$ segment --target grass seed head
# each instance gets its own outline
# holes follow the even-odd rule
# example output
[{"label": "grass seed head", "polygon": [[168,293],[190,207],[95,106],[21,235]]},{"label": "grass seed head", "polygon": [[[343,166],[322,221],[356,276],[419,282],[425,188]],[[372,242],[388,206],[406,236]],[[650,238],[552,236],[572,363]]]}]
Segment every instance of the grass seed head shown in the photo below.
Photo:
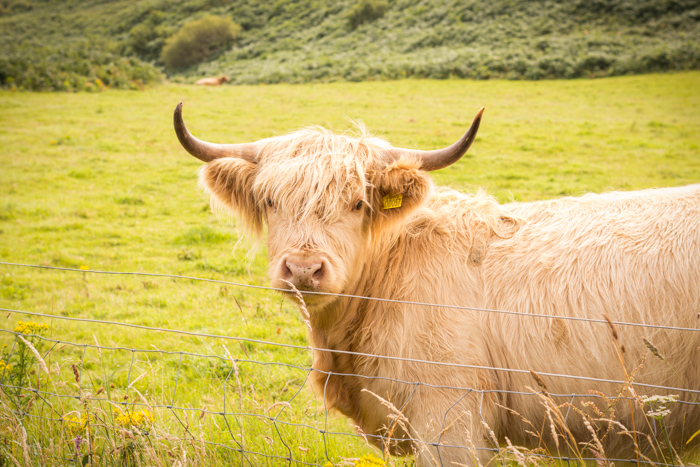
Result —
[{"label": "grass seed head", "polygon": [[49,370],[46,364],[41,355],[37,350],[32,344],[32,343],[20,335],[18,337],[22,342],[31,352],[36,360],[39,364],[40,368],[48,375],[49,374]]},{"label": "grass seed head", "polygon": [[617,341],[619,341],[619,337],[617,329],[615,325],[611,319],[607,314],[603,313],[603,317],[607,322],[611,330],[613,338]]},{"label": "grass seed head", "polygon": [[531,375],[538,385],[542,390],[545,395],[548,395],[549,393],[548,389],[544,381],[541,377],[541,376],[532,370],[529,370]]},{"label": "grass seed head", "polygon": [[645,338],[642,339],[646,347],[650,350],[653,355],[662,360],[664,360],[664,358],[660,353],[657,347],[648,340]]}]

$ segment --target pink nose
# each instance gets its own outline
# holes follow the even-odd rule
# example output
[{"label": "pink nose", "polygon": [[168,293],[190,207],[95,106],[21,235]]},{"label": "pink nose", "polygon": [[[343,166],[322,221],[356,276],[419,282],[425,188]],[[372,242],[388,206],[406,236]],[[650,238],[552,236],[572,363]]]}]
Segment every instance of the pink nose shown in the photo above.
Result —
[{"label": "pink nose", "polygon": [[323,262],[315,258],[302,258],[290,256],[283,260],[282,271],[282,279],[292,283],[296,287],[301,290],[317,290],[324,277],[326,269]]}]

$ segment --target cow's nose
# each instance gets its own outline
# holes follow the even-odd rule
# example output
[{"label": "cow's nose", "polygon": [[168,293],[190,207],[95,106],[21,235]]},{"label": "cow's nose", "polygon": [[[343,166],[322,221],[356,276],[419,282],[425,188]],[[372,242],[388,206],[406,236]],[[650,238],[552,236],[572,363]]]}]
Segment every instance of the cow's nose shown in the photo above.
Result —
[{"label": "cow's nose", "polygon": [[289,257],[283,261],[282,273],[283,279],[290,282],[299,289],[304,290],[312,290],[317,289],[325,274],[325,268],[322,261],[311,259],[301,259]]}]

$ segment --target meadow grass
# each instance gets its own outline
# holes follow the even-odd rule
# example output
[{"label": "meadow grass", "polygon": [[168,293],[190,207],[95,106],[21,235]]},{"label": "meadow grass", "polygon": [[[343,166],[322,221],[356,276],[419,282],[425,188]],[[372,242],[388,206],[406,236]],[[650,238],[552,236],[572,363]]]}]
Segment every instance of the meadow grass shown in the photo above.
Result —
[{"label": "meadow grass", "polygon": [[[313,123],[345,131],[356,118],[397,146],[431,149],[448,145],[464,133],[479,106],[487,107],[478,137],[468,155],[455,165],[434,174],[435,182],[471,192],[481,186],[502,201],[543,199],[598,191],[684,185],[700,181],[700,72],[587,80],[522,82],[504,81],[420,81],[224,87],[208,89],[173,84],[138,91],[108,91],[90,94],[41,94],[0,91],[0,261],[93,270],[136,271],[191,276],[266,286],[265,248],[252,249],[233,227],[217,221],[196,185],[198,162],[180,148],[172,128],[172,109],[182,99],[186,123],[195,135],[214,142],[245,142],[280,134]],[[247,463],[239,454],[201,440],[284,457],[289,445],[295,459],[322,464],[372,452],[360,438],[320,434],[318,430],[353,432],[344,417],[328,414],[304,383],[312,354],[306,350],[6,313],[1,318],[3,353],[22,348],[12,331],[19,320],[49,324],[42,336],[62,343],[32,339],[45,356],[50,378],[35,364],[29,369],[32,386],[67,397],[44,400],[28,392],[22,398],[10,391],[2,395],[0,434],[6,441],[0,451],[22,461],[24,455],[48,465],[76,463],[92,452],[94,462],[123,466],[144,455],[155,464],[192,463],[201,465]],[[172,278],[97,275],[92,273],[31,269],[0,265],[0,308],[247,338],[306,346],[306,329],[295,306],[274,292]],[[73,448],[76,432],[59,419],[87,411],[97,416],[90,443],[82,443],[77,457]],[[154,422],[130,426],[117,424],[115,410],[152,411]],[[223,410],[263,415],[279,413],[284,427],[258,417],[221,417]],[[252,455],[251,465],[278,465],[279,459]],[[238,361],[240,392],[227,352]],[[289,409],[276,404],[301,390]],[[32,400],[28,417],[20,418],[15,412],[23,411]],[[26,450],[20,441],[23,426],[27,434]],[[274,362],[296,365],[301,369],[268,364]],[[143,435],[147,425],[155,444]],[[98,350],[85,344],[116,348]],[[194,410],[170,410],[170,405]]]}]

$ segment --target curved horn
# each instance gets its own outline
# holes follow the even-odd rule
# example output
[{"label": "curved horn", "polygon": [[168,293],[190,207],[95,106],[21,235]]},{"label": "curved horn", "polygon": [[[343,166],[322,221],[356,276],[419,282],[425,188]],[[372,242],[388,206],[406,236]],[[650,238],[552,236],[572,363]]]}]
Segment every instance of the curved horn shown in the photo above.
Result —
[{"label": "curved horn", "polygon": [[226,157],[239,157],[256,164],[256,153],[254,143],[234,144],[216,144],[203,141],[193,136],[186,128],[182,115],[182,108],[183,104],[181,101],[177,106],[174,112],[174,123],[175,131],[180,142],[186,151],[203,162],[209,162],[215,159]]},{"label": "curved horn", "polygon": [[446,148],[426,151],[409,149],[394,148],[388,152],[389,156],[394,160],[404,156],[413,156],[422,161],[421,170],[430,171],[438,170],[446,167],[456,162],[468,151],[476,136],[485,107],[482,107],[477,113],[470,127],[460,140]]}]

